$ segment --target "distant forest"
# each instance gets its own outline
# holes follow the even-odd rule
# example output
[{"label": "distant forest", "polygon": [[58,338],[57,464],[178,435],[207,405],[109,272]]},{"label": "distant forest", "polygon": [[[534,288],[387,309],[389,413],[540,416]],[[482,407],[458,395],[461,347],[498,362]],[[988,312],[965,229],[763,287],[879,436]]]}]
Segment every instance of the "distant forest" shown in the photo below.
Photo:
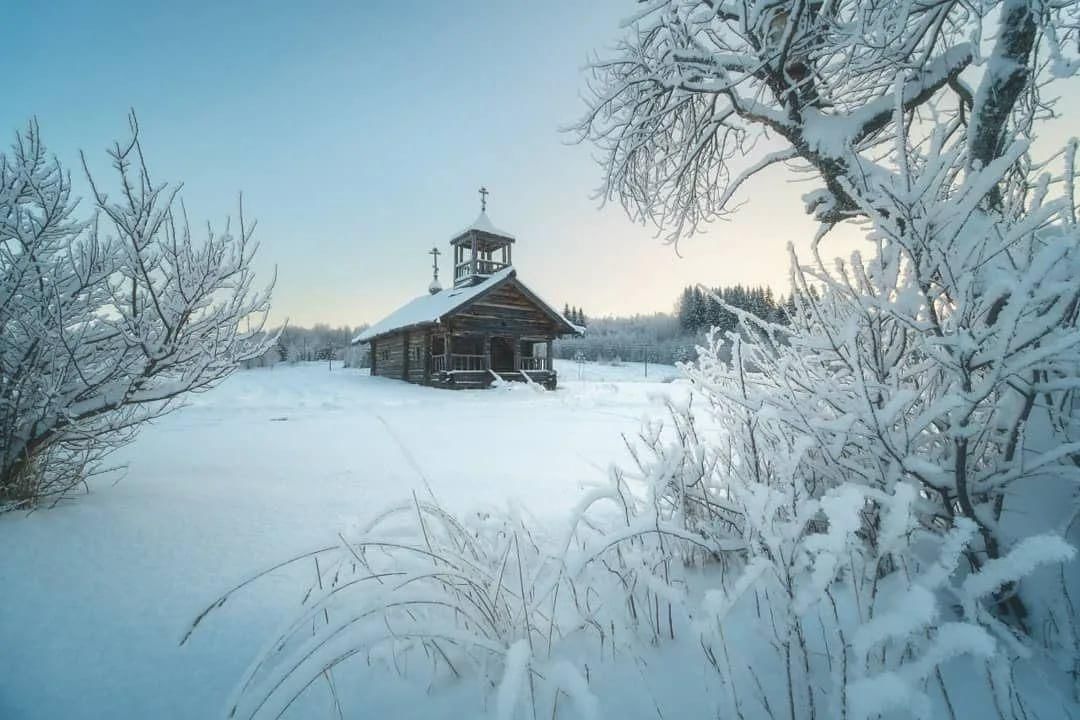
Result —
[{"label": "distant forest", "polygon": [[[651,362],[668,364],[695,359],[697,347],[708,329],[715,326],[724,331],[734,330],[736,324],[734,315],[720,302],[776,322],[784,323],[790,299],[777,298],[770,288],[735,285],[704,290],[689,285],[676,300],[673,312],[634,316],[589,318],[581,307],[565,305],[562,313],[574,323],[587,327],[584,336],[556,340],[553,347],[556,358],[606,362]],[[248,362],[249,367],[281,362],[326,361],[332,359],[350,366],[368,367],[369,359],[364,348],[352,348],[349,343],[366,325],[333,327],[327,324],[317,324],[310,328],[287,326],[280,334],[278,342],[266,357]]]},{"label": "distant forest", "polygon": [[278,334],[278,341],[263,356],[246,361],[243,366],[250,368],[273,365],[279,362],[342,361],[347,365],[366,366],[366,354],[350,346],[350,342],[366,325],[354,327],[344,326],[334,328],[327,324],[317,324],[310,328],[287,326],[283,329],[275,328],[268,331],[271,335]]},{"label": "distant forest", "polygon": [[557,340],[553,347],[557,358],[609,362],[638,362],[646,360],[666,364],[696,359],[696,346],[702,343],[704,332],[714,326],[726,331],[736,329],[735,315],[725,308],[724,304],[775,322],[785,322],[790,301],[775,296],[771,288],[736,285],[703,290],[694,286],[686,287],[675,303],[674,312],[626,317],[610,317],[587,320],[581,308],[572,308],[573,314],[588,328],[583,336]]}]

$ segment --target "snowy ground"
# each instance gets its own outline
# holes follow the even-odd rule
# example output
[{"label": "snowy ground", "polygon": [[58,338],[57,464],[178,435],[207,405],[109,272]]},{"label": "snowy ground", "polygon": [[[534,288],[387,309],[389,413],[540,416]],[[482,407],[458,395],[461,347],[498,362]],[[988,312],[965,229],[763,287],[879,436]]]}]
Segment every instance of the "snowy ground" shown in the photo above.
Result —
[{"label": "snowy ground", "polygon": [[[563,362],[558,392],[541,394],[521,385],[476,392],[434,390],[319,365],[245,371],[145,431],[118,459],[129,465],[125,478],[55,510],[0,517],[0,718],[220,718],[228,694],[270,632],[298,607],[298,577],[282,572],[263,580],[212,617],[183,649],[176,644],[195,614],[222,591],[249,575],[297,553],[334,543],[337,531],[424,486],[424,477],[444,505],[456,510],[512,504],[546,521],[557,520],[579,499],[582,486],[599,479],[608,463],[627,459],[621,434],[635,432],[644,416],[661,413],[656,397],[688,393],[675,368],[653,365],[625,364],[617,367]],[[382,678],[370,680],[386,697],[367,696],[364,716],[392,707],[416,689]],[[448,704],[423,695],[407,705],[416,717],[446,716]],[[637,706],[641,717],[656,717],[653,707]]]}]

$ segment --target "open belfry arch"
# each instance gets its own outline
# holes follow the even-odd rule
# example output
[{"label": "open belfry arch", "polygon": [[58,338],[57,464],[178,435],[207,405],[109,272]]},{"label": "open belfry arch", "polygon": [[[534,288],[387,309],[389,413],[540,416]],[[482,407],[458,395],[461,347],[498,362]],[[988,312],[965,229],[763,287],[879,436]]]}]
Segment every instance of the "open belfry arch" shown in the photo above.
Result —
[{"label": "open belfry arch", "polygon": [[433,275],[428,294],[415,299],[355,337],[352,344],[368,343],[371,349],[371,374],[451,389],[488,387],[496,379],[535,382],[553,390],[558,382],[553,363],[552,342],[555,338],[584,331],[532,292],[517,276],[511,260],[516,237],[493,226],[487,214],[487,188],[480,188],[481,212],[474,222],[451,238],[453,286],[443,289],[438,278],[439,248],[431,248]]}]

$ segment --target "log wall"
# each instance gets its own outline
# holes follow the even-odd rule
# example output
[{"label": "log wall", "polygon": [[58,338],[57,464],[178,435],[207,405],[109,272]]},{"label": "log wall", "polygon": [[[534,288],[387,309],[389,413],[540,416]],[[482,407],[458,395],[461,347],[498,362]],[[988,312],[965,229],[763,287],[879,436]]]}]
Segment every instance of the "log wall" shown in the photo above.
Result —
[{"label": "log wall", "polygon": [[428,358],[426,344],[427,332],[423,330],[415,330],[407,333],[408,360],[406,372],[406,378],[411,382],[421,383],[425,381]]},{"label": "log wall", "polygon": [[550,318],[526,297],[514,283],[510,282],[488,293],[454,314],[451,321],[454,332],[473,332],[514,337],[534,337],[543,338],[555,336],[557,328]]},{"label": "log wall", "polygon": [[405,347],[405,333],[395,333],[378,338],[373,344],[373,375],[400,379],[404,378],[406,358]]},{"label": "log wall", "polygon": [[372,346],[373,359],[372,368],[373,375],[407,380],[411,382],[424,383],[429,378],[430,366],[429,334],[427,330],[414,330],[404,331],[383,336],[373,341]]}]

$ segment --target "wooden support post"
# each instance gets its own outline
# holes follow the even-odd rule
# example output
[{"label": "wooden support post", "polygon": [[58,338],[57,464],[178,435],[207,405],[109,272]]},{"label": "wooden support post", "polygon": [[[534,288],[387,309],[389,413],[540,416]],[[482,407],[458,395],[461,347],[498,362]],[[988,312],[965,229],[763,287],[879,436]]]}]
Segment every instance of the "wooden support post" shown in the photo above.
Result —
[{"label": "wooden support post", "polygon": [[472,233],[472,242],[471,273],[474,278],[477,274],[477,265],[478,243],[478,235],[474,230]]},{"label": "wooden support post", "polygon": [[422,356],[423,367],[422,380],[425,385],[430,383],[431,371],[431,341],[432,333],[430,329],[425,329],[424,334],[423,357]]},{"label": "wooden support post", "polygon": [[370,374],[373,376],[377,375],[377,352],[376,343],[373,339],[369,344],[369,349],[371,356],[371,361]]},{"label": "wooden support post", "polygon": [[516,336],[512,338],[513,346],[513,357],[514,369],[519,371],[522,369],[521,360],[521,339]]},{"label": "wooden support post", "polygon": [[553,355],[553,343],[550,339],[546,341],[545,350],[547,369],[552,371],[554,370]]},{"label": "wooden support post", "polygon": [[484,334],[483,351],[485,367],[484,370],[488,370],[492,368],[491,356],[491,334]]}]

